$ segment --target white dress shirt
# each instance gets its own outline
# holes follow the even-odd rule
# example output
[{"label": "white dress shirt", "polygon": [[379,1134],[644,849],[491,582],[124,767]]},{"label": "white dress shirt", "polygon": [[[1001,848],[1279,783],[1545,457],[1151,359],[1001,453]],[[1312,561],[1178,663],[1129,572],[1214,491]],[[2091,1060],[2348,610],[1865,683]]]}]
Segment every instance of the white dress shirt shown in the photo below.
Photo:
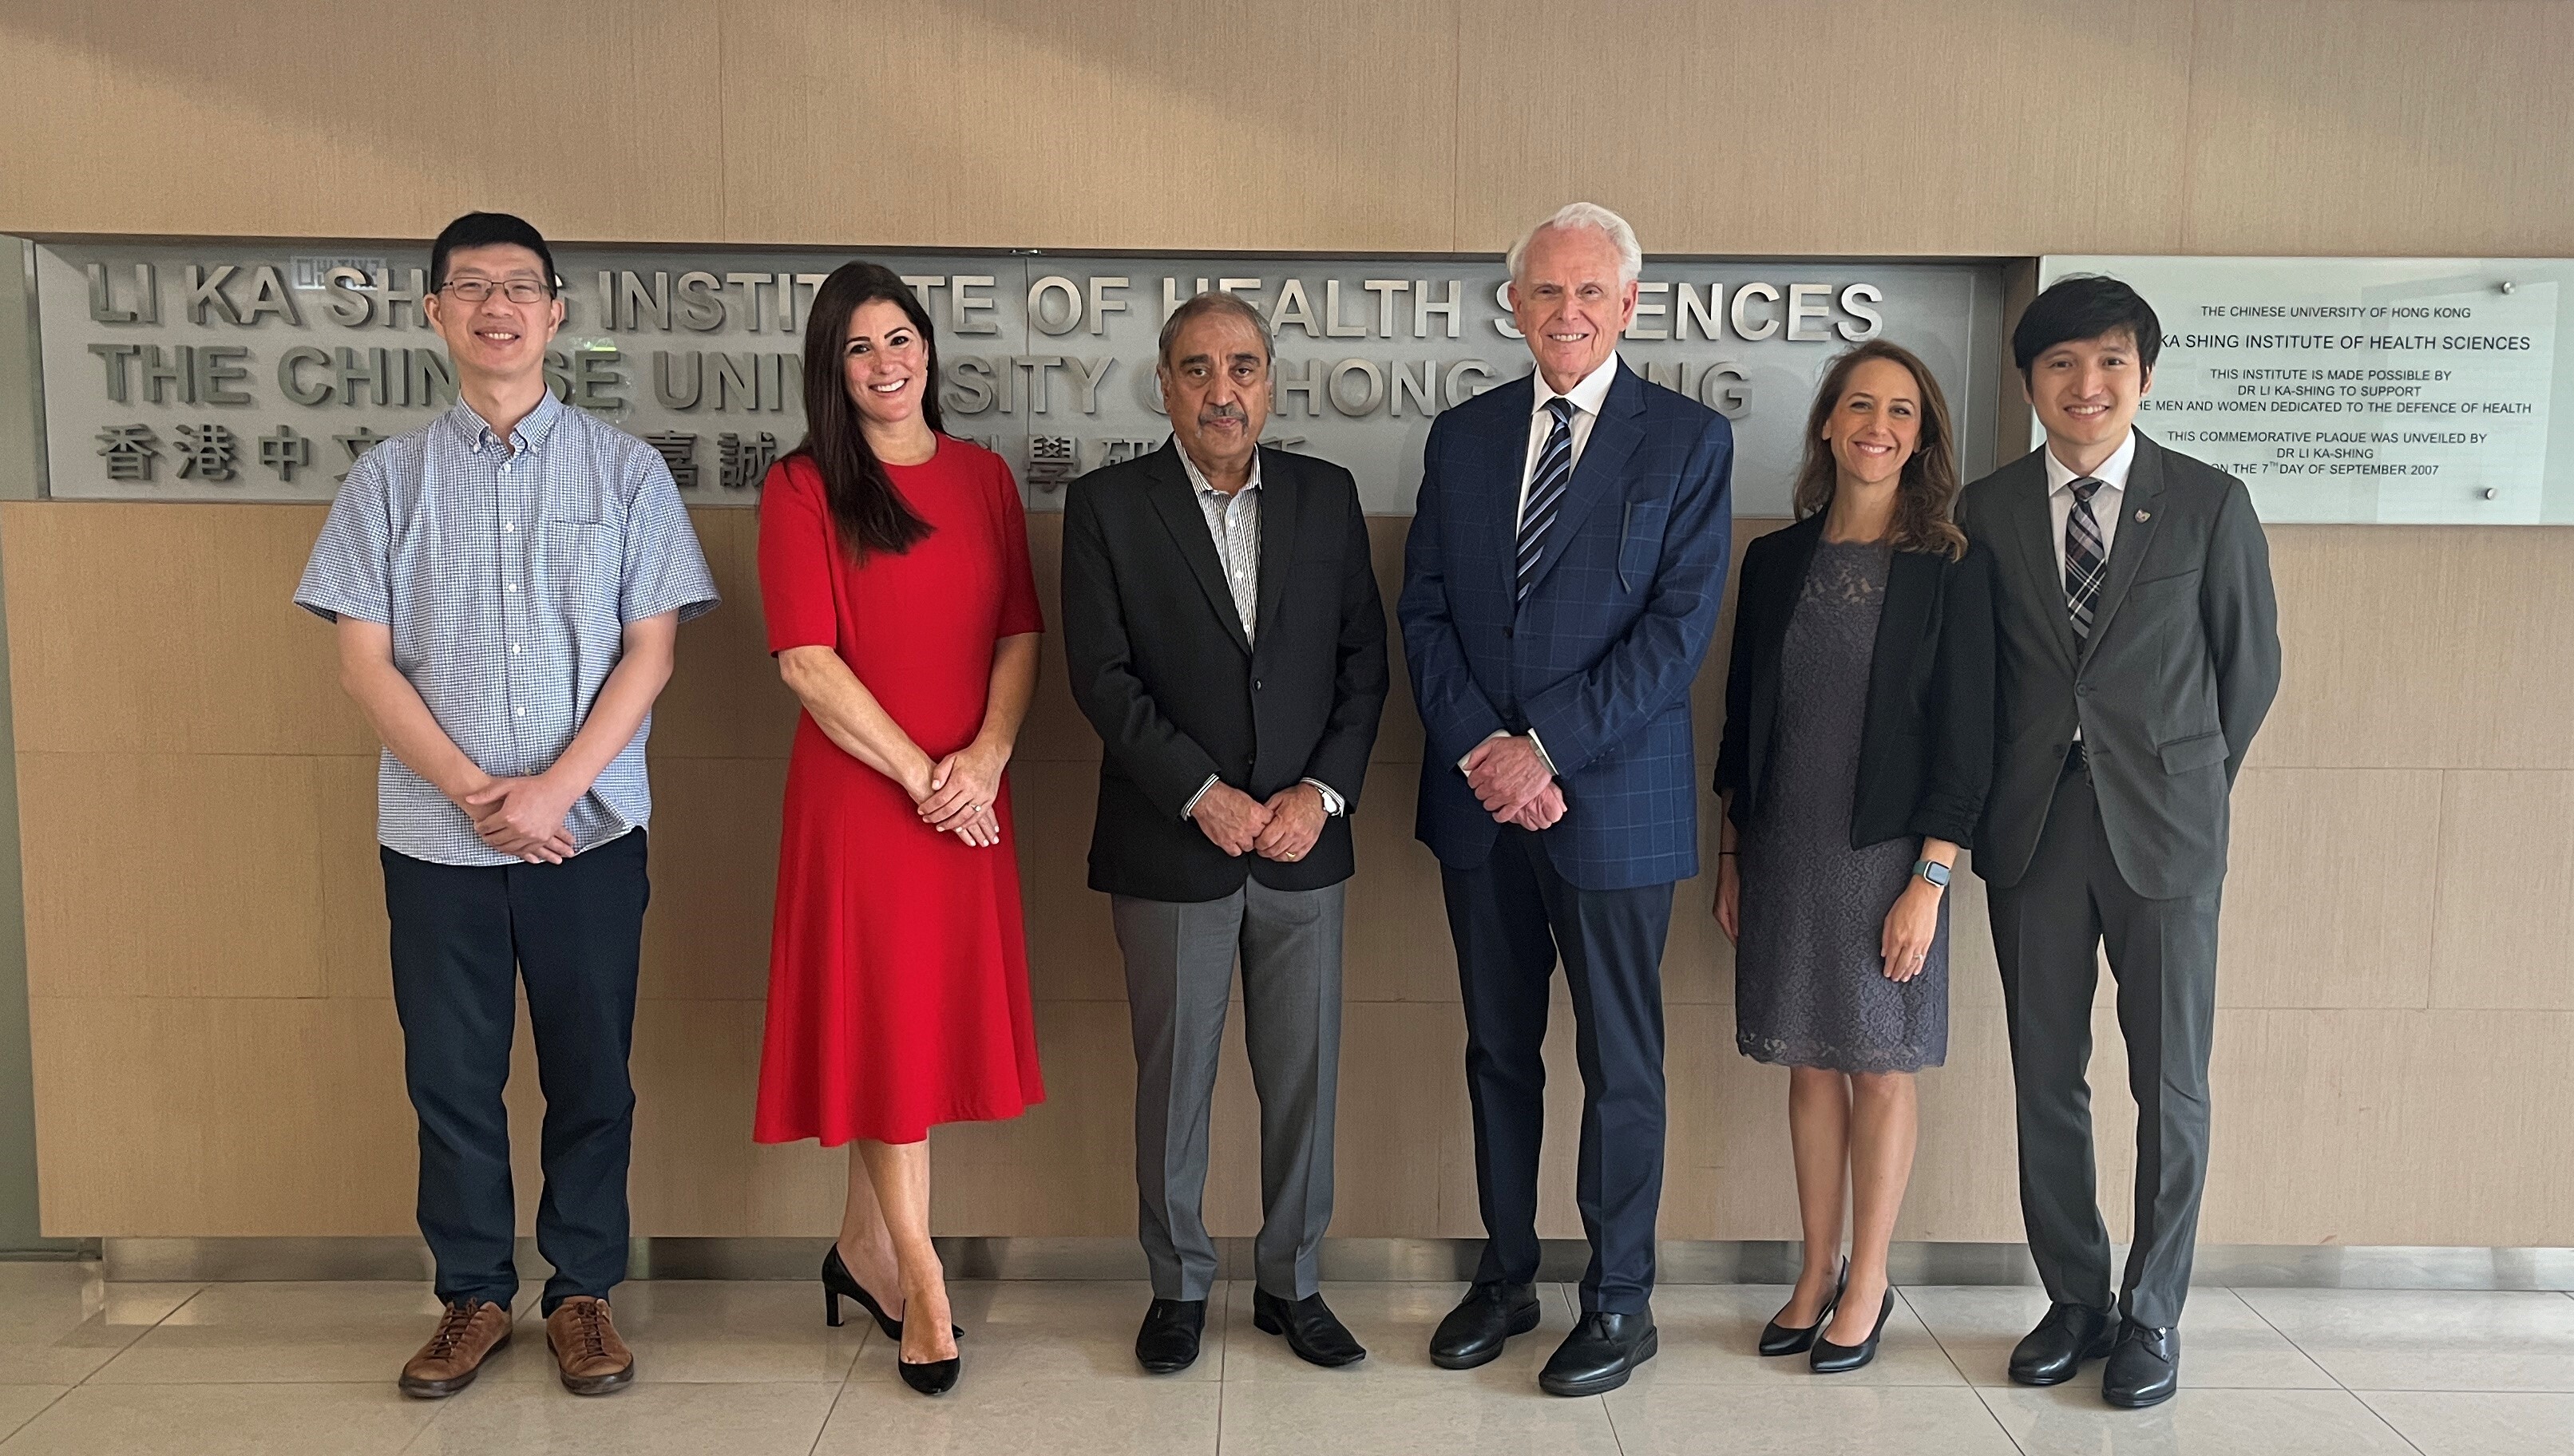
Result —
[{"label": "white dress shirt", "polygon": [[[2102,563],[2107,563],[2123,512],[2123,496],[2136,452],[2136,436],[2131,428],[2117,450],[2088,476],[2101,482],[2101,488],[2092,495],[2091,508],[2102,544]],[[2058,461],[2050,447],[2043,452],[2057,583],[2062,584],[2066,568],[2065,538],[2074,499],[2070,484],[2082,477]]]},{"label": "white dress shirt", "polygon": [[[2136,436],[2131,428],[2117,450],[2088,476],[2102,483],[2089,503],[2102,544],[2102,563],[2107,564],[2122,513],[2124,492],[2136,451]],[[2044,465],[2049,486],[2048,501],[2058,594],[2059,610],[2063,610],[2062,589],[2066,571],[2066,532],[2074,502],[2071,484],[2082,477],[2058,461],[2050,447],[2044,451]],[[2082,735],[2078,725],[2072,736],[2080,742]]]},{"label": "white dress shirt", "polygon": [[[1230,495],[1216,489],[1184,447],[1175,447],[1201,510],[1247,641],[1256,641],[1256,609],[1261,538],[1261,466],[1255,450],[1246,485]],[[1307,776],[1299,780],[1317,788],[1327,817],[1343,813],[1346,803],[1335,789],[1318,779]],[[1221,778],[1211,773],[1184,805],[1180,817],[1190,819],[1198,803]]]},{"label": "white dress shirt", "polygon": [[[1569,391],[1555,391],[1541,372],[1532,373],[1534,399],[1521,486],[1515,511],[1513,535],[1515,541],[1534,482],[1555,425],[1550,405],[1557,398],[1569,399],[1574,407],[1569,426],[1571,441],[1571,465],[1577,468],[1620,365],[1615,351]],[[1549,773],[1557,769],[1533,728],[1526,733]],[[1498,730],[1492,737],[1511,735]]]},{"label": "white dress shirt", "polygon": [[1570,425],[1572,464],[1577,467],[1620,365],[1614,351],[1605,362],[1561,395],[1548,384],[1542,372],[1533,374],[1534,396],[1529,439],[1514,522],[1514,538],[1525,512],[1529,494],[1554,426],[1550,403],[1558,397],[1570,399],[1575,407]]}]

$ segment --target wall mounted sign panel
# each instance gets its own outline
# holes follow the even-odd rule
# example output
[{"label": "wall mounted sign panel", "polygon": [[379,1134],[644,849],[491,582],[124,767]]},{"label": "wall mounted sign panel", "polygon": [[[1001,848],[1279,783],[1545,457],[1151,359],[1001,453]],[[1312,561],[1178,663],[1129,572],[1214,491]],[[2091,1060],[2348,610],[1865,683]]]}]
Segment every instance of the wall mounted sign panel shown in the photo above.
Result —
[{"label": "wall mounted sign panel", "polygon": [[2161,352],[2137,424],[2156,439],[2244,479],[2266,522],[2485,524],[2574,523],[2574,415],[2553,356],[2574,262],[2543,260],[2303,259],[2051,256],[2041,261],[2042,285],[2073,274],[2104,273],[2127,281],[2153,305],[2162,327]]},{"label": "wall mounted sign panel", "polygon": [[[1279,358],[1268,439],[1347,465],[1373,513],[1410,512],[1431,415],[1530,369],[1502,302],[1498,260],[1189,258],[953,253],[873,256],[909,279],[937,325],[947,428],[998,449],[1018,472],[1032,508],[1054,509],[1073,475],[1160,445],[1168,433],[1153,376],[1157,333],[1168,308],[1204,289],[1239,292],[1270,318]],[[37,250],[50,493],[59,499],[328,500],[359,451],[421,425],[457,398],[447,352],[422,315],[427,249],[305,241],[274,244],[47,244]],[[1889,337],[1923,354],[1951,400],[1969,476],[1991,463],[2000,301],[1998,270],[1981,265],[1736,261],[1648,263],[1639,318],[1621,348],[1632,367],[1733,416],[1738,427],[1737,511],[1784,516],[1810,393],[1829,361],[1856,338]],[[569,318],[549,357],[555,391],[656,445],[692,503],[751,503],[766,463],[801,439],[802,322],[817,286],[848,253],[603,247],[559,251]]]}]

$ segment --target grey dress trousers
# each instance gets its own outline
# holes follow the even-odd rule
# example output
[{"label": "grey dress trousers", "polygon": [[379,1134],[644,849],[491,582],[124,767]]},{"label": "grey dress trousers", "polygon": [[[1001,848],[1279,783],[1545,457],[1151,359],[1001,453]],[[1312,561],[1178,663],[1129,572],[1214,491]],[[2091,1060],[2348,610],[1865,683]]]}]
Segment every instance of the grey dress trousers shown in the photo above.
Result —
[{"label": "grey dress trousers", "polygon": [[1210,1112],[1237,953],[1242,967],[1244,1031],[1261,1114],[1263,1224],[1254,1244],[1258,1287],[1291,1301],[1317,1292],[1319,1247],[1333,1207],[1333,1148],[1341,1001],[1341,949],[1346,881],[1316,889],[1283,891],[1248,877],[1240,890],[1213,901],[1179,902],[1112,895],[1112,923],[1123,952],[1137,1065],[1136,1152],[1140,1236],[1157,1299],[1207,1299],[1218,1267],[1201,1208],[1208,1163]]}]

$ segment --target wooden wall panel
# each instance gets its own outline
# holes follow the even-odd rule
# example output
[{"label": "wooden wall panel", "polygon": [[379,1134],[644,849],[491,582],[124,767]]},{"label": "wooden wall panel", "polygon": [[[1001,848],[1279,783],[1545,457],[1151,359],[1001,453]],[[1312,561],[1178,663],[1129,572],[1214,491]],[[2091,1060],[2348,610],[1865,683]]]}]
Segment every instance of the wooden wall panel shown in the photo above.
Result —
[{"label": "wooden wall panel", "polygon": [[2442,1007],[2574,1011],[2574,771],[2447,773],[2441,814],[2429,1004]]},{"label": "wooden wall panel", "polygon": [[15,231],[429,239],[455,215],[480,207],[522,212],[553,238],[609,240],[716,238],[723,194],[714,0],[652,0],[601,10],[527,8],[494,0],[360,9],[335,0],[260,0],[213,10],[172,0],[101,0],[97,3],[9,5],[0,20],[8,84],[0,87],[0,135],[11,164],[0,172],[0,226]]},{"label": "wooden wall panel", "polygon": [[[2179,152],[2188,109],[2189,5],[2168,0],[2047,5],[1997,0],[1928,6],[1669,0],[1593,8],[1517,0],[1481,8],[1464,31],[1457,122],[1459,172],[1477,183],[1458,194],[1458,248],[1497,252],[1565,201],[1593,199],[1628,216],[1649,252],[1752,255],[1827,253],[1902,255],[2170,251],[2181,239]],[[1559,96],[1587,92],[1595,99],[1568,107]]]},{"label": "wooden wall panel", "polygon": [[2255,766],[2528,768],[2574,768],[2574,638],[2561,625],[2574,619],[2574,573],[2564,569],[2569,534],[2560,528],[2417,528],[2291,526],[2269,528],[2285,658],[2281,695],[2248,760]]},{"label": "wooden wall panel", "polygon": [[2574,199],[2562,185],[2565,151],[2574,134],[2563,107],[2552,102],[2574,50],[2574,13],[2550,0],[2196,0],[2185,182],[2186,225],[2179,252],[2297,255],[2561,256],[2574,247]]},{"label": "wooden wall panel", "polygon": [[[341,0],[260,0],[215,22],[170,0],[16,7],[1,15],[0,228],[11,231],[421,239],[470,206],[521,210],[560,239],[881,246],[1496,252],[1535,217],[1579,195],[1627,210],[1658,252],[2004,256],[2148,252],[2553,256],[2574,247],[2574,205],[2554,183],[2570,124],[2548,99],[2574,45],[2574,19],[2551,0],[1975,0],[1917,7],[1824,0],[1462,5],[1459,0],[1136,6],[945,0],[895,9],[840,0],[653,0],[601,13],[410,5],[355,21]],[[418,121],[474,107],[493,145],[457,145]]]},{"label": "wooden wall panel", "polygon": [[1443,251],[1451,247],[1450,206],[1457,184],[1449,147],[1456,82],[1457,0],[1320,0],[1289,13],[1250,3],[1029,6],[1004,0],[941,0],[901,7],[808,0],[792,7],[726,5],[721,50],[726,111],[720,139],[727,184],[724,238],[748,242],[992,247]]},{"label": "wooden wall panel", "polygon": [[214,755],[21,753],[18,762],[30,991],[34,996],[311,996],[323,993],[319,785],[313,759]]},{"label": "wooden wall panel", "polygon": [[2429,769],[2247,769],[2234,787],[2231,850],[2220,928],[2219,1005],[2252,1007],[2421,1007],[2430,1004],[2432,919],[2425,911],[2425,892],[2438,873],[2441,774]]},{"label": "wooden wall panel", "polygon": [[[340,690],[330,626],[290,602],[326,507],[12,503],[0,509],[0,534],[11,606],[27,608],[33,627],[12,637],[29,656],[13,663],[21,750],[306,753],[372,753],[377,739]],[[218,623],[222,631],[190,631],[192,625]],[[114,555],[108,563],[92,555],[103,545]]]},{"label": "wooden wall panel", "polygon": [[2214,1113],[2210,1181],[2199,1236],[2212,1242],[2386,1245],[2563,1246],[2574,1239],[2574,1153],[2562,1107],[2566,1046],[2574,1034],[2574,1013],[2514,1011],[2266,1010],[2220,1010],[2214,1032]]},{"label": "wooden wall panel", "polygon": [[31,997],[43,1217],[46,1228],[132,1236],[381,1235],[410,1233],[417,1164],[416,1129],[401,1077],[402,1042],[390,999],[210,997]]}]

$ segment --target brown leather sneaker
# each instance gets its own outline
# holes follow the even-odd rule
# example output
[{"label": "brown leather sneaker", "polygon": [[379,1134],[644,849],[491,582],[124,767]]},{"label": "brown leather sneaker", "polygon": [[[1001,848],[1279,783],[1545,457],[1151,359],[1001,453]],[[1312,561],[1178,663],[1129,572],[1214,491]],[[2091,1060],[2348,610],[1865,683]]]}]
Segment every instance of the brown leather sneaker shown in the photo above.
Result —
[{"label": "brown leather sneaker", "polygon": [[433,1337],[405,1366],[398,1385],[405,1394],[424,1399],[444,1398],[472,1384],[486,1358],[509,1342],[513,1324],[507,1307],[494,1301],[468,1301],[448,1306]]},{"label": "brown leather sneaker", "polygon": [[561,1381],[568,1390],[580,1395],[606,1394],[630,1383],[634,1378],[635,1360],[631,1350],[615,1330],[608,1301],[592,1296],[576,1296],[566,1299],[547,1320],[548,1340],[558,1360]]}]

